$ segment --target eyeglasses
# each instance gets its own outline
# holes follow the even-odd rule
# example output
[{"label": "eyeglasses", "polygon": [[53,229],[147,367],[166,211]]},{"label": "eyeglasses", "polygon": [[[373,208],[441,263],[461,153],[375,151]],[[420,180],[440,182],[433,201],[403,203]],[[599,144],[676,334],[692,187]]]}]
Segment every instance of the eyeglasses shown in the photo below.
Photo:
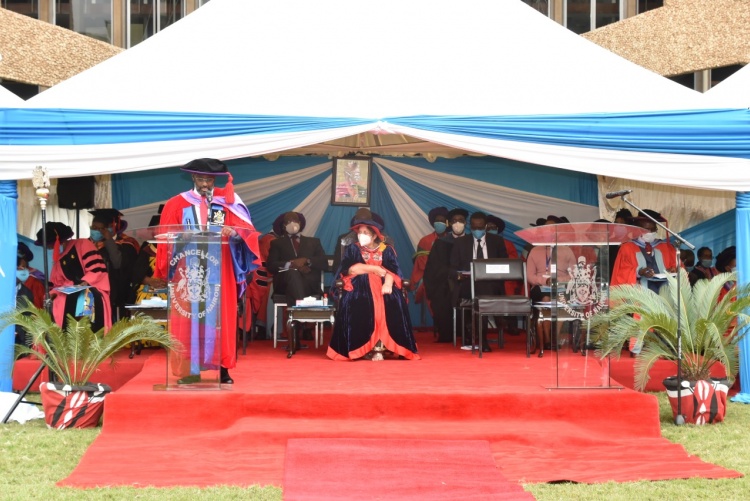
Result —
[{"label": "eyeglasses", "polygon": [[197,176],[193,178],[195,179],[194,180],[199,183],[205,183],[212,182],[216,179],[213,177],[201,177]]}]

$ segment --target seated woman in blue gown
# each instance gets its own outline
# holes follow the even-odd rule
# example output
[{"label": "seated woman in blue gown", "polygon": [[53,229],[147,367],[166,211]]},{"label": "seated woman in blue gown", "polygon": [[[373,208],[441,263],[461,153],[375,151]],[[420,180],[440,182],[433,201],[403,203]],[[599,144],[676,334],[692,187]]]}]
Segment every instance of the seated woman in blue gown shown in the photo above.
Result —
[{"label": "seated woman in blue gown", "polygon": [[351,229],[357,233],[358,241],[346,247],[336,277],[342,280],[344,285],[338,308],[332,337],[327,354],[332,360],[353,360],[367,356],[378,346],[406,359],[419,359],[406,301],[402,291],[402,277],[395,252],[392,246],[384,243],[383,226],[372,220],[356,220]]}]

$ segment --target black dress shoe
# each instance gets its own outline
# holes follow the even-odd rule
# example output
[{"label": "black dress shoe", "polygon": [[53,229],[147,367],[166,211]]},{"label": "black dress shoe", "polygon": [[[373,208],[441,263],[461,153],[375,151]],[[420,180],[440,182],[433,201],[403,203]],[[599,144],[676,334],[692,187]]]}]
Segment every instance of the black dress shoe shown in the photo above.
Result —
[{"label": "black dress shoe", "polygon": [[492,349],[488,346],[484,346],[483,345],[482,350],[483,353],[492,352]]},{"label": "black dress shoe", "polygon": [[220,371],[220,382],[223,384],[233,384],[234,382],[232,378],[230,376],[227,369],[221,366]]},{"label": "black dress shoe", "polygon": [[540,350],[538,356],[539,358],[543,358],[544,354],[544,350]]}]

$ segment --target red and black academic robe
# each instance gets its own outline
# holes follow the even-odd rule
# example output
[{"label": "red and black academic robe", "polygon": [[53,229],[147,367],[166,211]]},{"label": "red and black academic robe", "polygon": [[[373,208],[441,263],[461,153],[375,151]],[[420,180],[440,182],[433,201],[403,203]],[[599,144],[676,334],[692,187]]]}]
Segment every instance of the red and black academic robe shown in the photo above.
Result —
[{"label": "red and black academic robe", "polygon": [[[259,234],[252,224],[249,211],[236,194],[234,204],[228,204],[224,197],[224,189],[216,187],[213,192],[211,224],[213,230],[221,230],[216,226],[228,226],[240,230],[237,237],[223,237],[227,242],[211,252],[220,252],[221,258],[220,282],[221,286],[221,366],[228,369],[236,367],[236,349],[238,298],[245,288],[247,275],[258,267],[256,261],[260,254],[258,246]],[[161,215],[160,226],[165,227],[178,225],[195,226],[198,221],[198,208],[202,200],[192,189],[171,198],[165,205]],[[157,260],[154,276],[170,281],[174,272],[183,262],[174,264],[168,268],[168,245],[160,243],[157,247]],[[178,340],[189,338],[195,325],[194,321],[178,314],[173,307],[170,318],[170,326],[172,333]],[[207,324],[213,320],[207,319]]]}]

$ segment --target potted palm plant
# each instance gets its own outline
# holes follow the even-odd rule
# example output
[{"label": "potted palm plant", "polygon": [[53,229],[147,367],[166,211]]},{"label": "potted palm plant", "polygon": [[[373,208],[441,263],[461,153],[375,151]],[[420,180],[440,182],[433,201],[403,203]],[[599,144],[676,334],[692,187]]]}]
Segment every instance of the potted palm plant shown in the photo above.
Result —
[{"label": "potted palm plant", "polygon": [[50,371],[56,381],[40,384],[40,391],[47,425],[51,428],[81,428],[97,426],[103,410],[104,395],[112,390],[106,385],[90,383],[98,367],[108,359],[115,365],[114,355],[128,345],[137,341],[148,341],[166,348],[174,348],[175,342],[166,329],[151,317],[140,315],[119,320],[106,332],[102,329],[94,333],[88,316],[78,320],[69,315],[65,329],[56,324],[47,310],[36,307],[27,299],[24,305],[6,313],[0,318],[4,324],[16,324],[27,332],[27,346],[16,344],[16,356],[31,355],[39,359]]},{"label": "potted palm plant", "polygon": [[[592,324],[599,336],[600,357],[620,356],[624,345],[634,336],[642,349],[636,356],[634,368],[634,388],[642,392],[650,378],[649,372],[657,361],[665,360],[678,363],[678,311],[680,315],[682,358],[681,363],[682,385],[680,392],[682,412],[687,422],[702,424],[722,421],[725,415],[727,391],[738,371],[738,343],[745,333],[743,328],[750,318],[743,311],[750,306],[750,285],[735,286],[736,273],[719,274],[710,280],[700,280],[691,288],[685,270],[681,270],[678,310],[677,279],[669,276],[658,294],[640,285],[621,285],[610,289],[610,310],[602,312],[592,318]],[[676,376],[664,381],[676,418],[677,412],[677,393]],[[722,364],[727,375],[725,380],[712,380],[710,371],[715,364]]]}]

